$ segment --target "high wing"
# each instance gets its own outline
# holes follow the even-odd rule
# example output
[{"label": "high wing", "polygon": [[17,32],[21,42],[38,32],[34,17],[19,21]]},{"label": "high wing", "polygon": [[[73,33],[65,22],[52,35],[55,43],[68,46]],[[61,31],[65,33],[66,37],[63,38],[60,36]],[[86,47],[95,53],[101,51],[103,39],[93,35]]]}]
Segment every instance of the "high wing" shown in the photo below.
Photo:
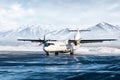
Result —
[{"label": "high wing", "polygon": [[[89,40],[87,39],[85,40],[80,40],[80,43],[97,43],[105,41],[116,41],[116,39],[93,39]],[[69,43],[72,43],[73,42],[74,44],[75,40],[69,40]]]},{"label": "high wing", "polygon": [[39,40],[31,39],[18,39],[18,41],[26,41],[37,42],[43,42],[45,40],[37,39]]},{"label": "high wing", "polygon": [[47,40],[35,39],[18,39],[18,41],[26,41],[37,42],[41,42],[39,43],[44,42],[42,43],[49,41],[58,41],[56,40]]},{"label": "high wing", "polygon": [[80,43],[94,43],[106,41],[116,41],[116,39],[94,39],[92,40],[80,40]]},{"label": "high wing", "polygon": [[[116,39],[94,39],[90,40],[86,39],[88,40],[80,40],[80,43],[96,43],[106,41],[116,41]],[[39,43],[44,42],[42,43],[49,41],[58,41],[56,40],[47,40],[35,39],[18,39],[18,41],[26,41],[37,42],[41,42]],[[68,40],[70,44],[71,43],[73,42],[74,44],[75,40]]]}]

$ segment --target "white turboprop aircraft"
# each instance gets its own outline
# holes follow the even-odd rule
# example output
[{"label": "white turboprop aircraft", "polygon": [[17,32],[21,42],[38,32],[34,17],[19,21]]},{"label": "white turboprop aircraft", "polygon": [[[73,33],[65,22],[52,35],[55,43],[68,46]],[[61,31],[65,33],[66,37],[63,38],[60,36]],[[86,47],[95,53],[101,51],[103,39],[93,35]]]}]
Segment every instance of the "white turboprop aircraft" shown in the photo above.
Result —
[{"label": "white turboprop aircraft", "polygon": [[117,39],[100,39],[88,40],[84,40],[80,39],[80,31],[90,31],[88,30],[81,30],[77,29],[79,30],[73,30],[78,32],[74,35],[74,40],[67,40],[63,41],[53,40],[46,40],[44,35],[44,37],[43,41],[42,39],[34,40],[36,39],[18,39],[18,41],[27,41],[36,42],[40,43],[44,45],[43,48],[43,49],[46,53],[46,55],[49,55],[50,52],[55,52],[55,55],[58,55],[59,52],[61,52],[65,53],[70,52],[70,55],[73,55],[74,53],[74,49],[75,51],[78,47],[79,48],[81,42],[81,44],[84,43],[93,43],[107,41],[114,41]]}]

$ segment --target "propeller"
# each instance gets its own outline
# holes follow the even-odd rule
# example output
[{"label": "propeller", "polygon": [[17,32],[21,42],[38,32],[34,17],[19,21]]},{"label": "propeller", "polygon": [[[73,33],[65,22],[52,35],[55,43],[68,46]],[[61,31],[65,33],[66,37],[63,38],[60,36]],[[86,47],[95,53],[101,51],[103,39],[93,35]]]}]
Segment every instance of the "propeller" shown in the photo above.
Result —
[{"label": "propeller", "polygon": [[[39,46],[47,42],[49,40],[46,40],[46,36],[44,34],[42,42],[40,42]],[[40,37],[39,40],[41,40]]]},{"label": "propeller", "polygon": [[[46,34],[45,36],[44,34],[43,39],[40,43],[39,45],[45,44],[47,41],[58,41],[56,40],[49,40],[51,39],[46,40]],[[39,40],[41,40],[40,37]]]}]

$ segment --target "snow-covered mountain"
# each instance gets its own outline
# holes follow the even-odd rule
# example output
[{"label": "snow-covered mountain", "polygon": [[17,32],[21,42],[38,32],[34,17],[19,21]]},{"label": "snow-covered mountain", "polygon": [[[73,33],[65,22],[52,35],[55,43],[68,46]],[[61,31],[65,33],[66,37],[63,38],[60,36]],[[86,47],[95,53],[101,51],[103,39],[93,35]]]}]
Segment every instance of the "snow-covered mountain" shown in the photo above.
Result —
[{"label": "snow-covered mountain", "polygon": [[98,38],[96,39],[101,38],[120,38],[120,26],[116,26],[103,22],[101,23],[95,25],[95,26],[88,28],[90,31],[90,32],[81,33],[83,38]]},{"label": "snow-covered mountain", "polygon": [[[16,40],[19,39],[23,38],[28,39],[36,39],[43,38],[44,34],[46,34],[46,37],[49,39],[59,39],[57,40],[61,39],[59,40],[73,39],[75,33],[73,32],[69,32],[69,29],[68,28],[56,29],[52,29],[52,27],[48,29],[48,28],[41,26],[27,26],[25,27],[21,27],[15,30],[12,30],[4,32],[0,32],[0,46],[1,44],[3,45],[8,44],[12,45],[16,43],[17,45],[18,43],[21,44],[23,43],[20,43]],[[87,39],[100,38],[116,38],[120,37],[120,27],[118,26],[114,26],[110,24],[103,22],[104,23],[100,23],[92,27],[91,27],[87,29],[92,30],[90,31],[81,33],[81,38]]]},{"label": "snow-covered mountain", "polygon": [[105,22],[101,22],[103,23],[100,23],[88,29],[90,29],[94,31],[105,31],[110,32],[119,31],[120,29],[120,27],[119,26],[115,26],[107,23]]}]

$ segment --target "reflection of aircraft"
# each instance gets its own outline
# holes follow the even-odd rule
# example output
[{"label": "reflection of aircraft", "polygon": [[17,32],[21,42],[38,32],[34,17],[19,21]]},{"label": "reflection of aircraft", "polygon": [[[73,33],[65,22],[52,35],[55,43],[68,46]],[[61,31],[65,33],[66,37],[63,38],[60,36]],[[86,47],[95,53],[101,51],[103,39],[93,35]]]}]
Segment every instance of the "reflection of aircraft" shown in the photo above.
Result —
[{"label": "reflection of aircraft", "polygon": [[76,49],[80,46],[80,42],[81,44],[84,43],[93,43],[107,41],[114,41],[117,39],[101,39],[87,40],[81,40],[80,37],[80,31],[89,31],[87,30],[78,30],[80,29],[76,30],[77,32],[74,37],[74,40],[67,40],[63,41],[53,40],[46,40],[44,35],[44,39],[43,40],[39,39],[38,40],[32,39],[18,39],[18,41],[27,41],[36,42],[40,43],[44,45],[43,48],[43,49],[46,53],[46,55],[49,55],[49,52],[55,52],[55,55],[58,55],[59,52],[64,52],[65,53],[70,52],[71,55],[73,55],[75,49]]}]

